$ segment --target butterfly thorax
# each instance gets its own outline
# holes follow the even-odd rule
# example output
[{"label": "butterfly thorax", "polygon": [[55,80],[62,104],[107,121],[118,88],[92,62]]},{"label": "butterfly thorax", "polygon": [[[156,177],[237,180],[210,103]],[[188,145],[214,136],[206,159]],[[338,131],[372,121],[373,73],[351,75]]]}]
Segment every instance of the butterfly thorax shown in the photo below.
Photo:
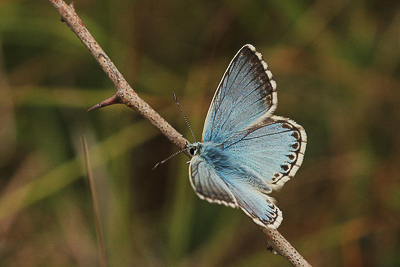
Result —
[{"label": "butterfly thorax", "polygon": [[212,142],[197,142],[193,143],[187,145],[187,149],[189,153],[193,156],[198,156],[202,158],[211,165],[217,170],[223,170],[225,171],[237,166],[234,163],[231,159],[227,154],[222,145]]}]

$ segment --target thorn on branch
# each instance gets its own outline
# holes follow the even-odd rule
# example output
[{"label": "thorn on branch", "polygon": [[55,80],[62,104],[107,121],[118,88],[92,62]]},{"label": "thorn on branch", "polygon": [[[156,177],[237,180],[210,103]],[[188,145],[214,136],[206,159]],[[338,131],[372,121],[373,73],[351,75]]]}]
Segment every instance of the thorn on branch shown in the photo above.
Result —
[{"label": "thorn on branch", "polygon": [[118,99],[117,94],[116,94],[111,97],[99,103],[87,110],[88,111],[92,111],[104,107],[115,104],[120,104],[119,97]]}]

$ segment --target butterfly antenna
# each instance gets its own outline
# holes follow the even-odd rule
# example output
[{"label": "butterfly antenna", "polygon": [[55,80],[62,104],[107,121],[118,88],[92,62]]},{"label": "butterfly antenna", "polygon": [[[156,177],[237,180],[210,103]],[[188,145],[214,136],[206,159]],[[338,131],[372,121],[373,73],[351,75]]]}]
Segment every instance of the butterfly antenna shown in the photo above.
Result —
[{"label": "butterfly antenna", "polygon": [[176,93],[173,93],[174,99],[183,117],[185,121],[188,126],[194,140],[195,143],[196,141],[196,139],[193,132],[191,127],[185,115],[182,110],[175,94]]},{"label": "butterfly antenna", "polygon": [[186,150],[186,145],[185,148],[181,150],[176,152],[167,158],[157,163],[153,168],[154,171],[159,165],[164,163],[173,157],[182,152]]}]

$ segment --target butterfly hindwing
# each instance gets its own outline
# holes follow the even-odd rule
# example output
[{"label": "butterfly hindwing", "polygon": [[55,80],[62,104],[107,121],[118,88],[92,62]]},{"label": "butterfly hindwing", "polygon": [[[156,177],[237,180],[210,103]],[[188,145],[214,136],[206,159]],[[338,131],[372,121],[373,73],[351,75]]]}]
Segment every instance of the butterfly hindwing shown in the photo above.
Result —
[{"label": "butterfly hindwing", "polygon": [[224,147],[237,163],[243,166],[246,166],[256,172],[258,177],[265,180],[272,189],[279,189],[283,184],[294,176],[303,161],[307,140],[306,134],[303,128],[292,120],[278,116],[272,116],[258,123],[257,125],[253,125],[238,133],[224,143]]},{"label": "butterfly hindwing", "polygon": [[217,203],[242,209],[253,221],[262,226],[267,226],[271,228],[277,228],[280,224],[282,220],[282,214],[278,207],[274,206],[274,199],[265,194],[271,191],[269,187],[262,180],[258,180],[254,175],[255,173],[250,169],[241,167],[234,162],[227,160],[225,168],[216,168],[212,167],[215,163],[209,155],[221,152],[220,157],[226,159],[224,153],[212,146],[205,145],[202,155],[193,157],[190,164],[189,171],[190,180],[193,188],[199,197],[213,203]]},{"label": "butterfly hindwing", "polygon": [[272,74],[269,70],[260,53],[256,51],[252,45],[244,45],[239,51],[233,59],[227,69],[218,87],[208,112],[204,126],[203,135],[203,141],[212,141],[216,143],[221,143],[259,118],[264,115],[273,113],[277,105],[276,83],[272,78]]},{"label": "butterfly hindwing", "polygon": [[249,184],[240,183],[231,185],[234,194],[237,200],[238,205],[253,221],[259,225],[264,227],[266,226],[274,229],[279,227],[281,223],[283,218],[282,213],[278,207],[273,203],[275,202],[273,198],[258,190],[249,186]]}]

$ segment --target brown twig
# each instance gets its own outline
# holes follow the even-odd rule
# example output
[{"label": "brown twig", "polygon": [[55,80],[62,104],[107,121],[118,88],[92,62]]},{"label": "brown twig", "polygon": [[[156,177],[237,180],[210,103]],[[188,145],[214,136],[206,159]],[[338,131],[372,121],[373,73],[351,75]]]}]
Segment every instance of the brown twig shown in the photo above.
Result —
[{"label": "brown twig", "polygon": [[[157,128],[171,141],[181,149],[183,149],[187,141],[169,124],[143,100],[139,97],[126,81],[83,24],[72,6],[68,6],[63,0],[49,0],[61,15],[62,19],[68,26],[78,37],[89,50],[112,81],[117,89],[116,94],[108,99],[96,105],[88,110],[93,110],[113,104],[124,104],[133,109],[145,118],[153,125]],[[266,228],[262,228],[262,230],[269,240],[270,245],[275,249],[277,253],[284,257],[295,266],[311,266],[296,250],[277,230]]]},{"label": "brown twig", "polygon": [[[62,19],[68,26],[78,37],[98,62],[102,68],[109,77],[116,87],[117,91],[115,95],[112,103],[108,103],[108,105],[119,103],[124,104],[133,109],[141,115],[157,128],[165,135],[176,145],[182,150],[187,142],[169,123],[168,123],[142,99],[139,97],[126,81],[96,41],[86,28],[81,20],[75,12],[73,6],[68,6],[63,0],[49,0],[61,15]],[[102,102],[91,109],[91,110],[103,107],[107,105],[106,101]]]},{"label": "brown twig", "polygon": [[300,267],[311,267],[311,266],[307,261],[289,242],[282,236],[278,230],[264,227],[260,227],[263,233],[268,237],[269,241],[268,240],[269,243],[278,254],[286,258],[293,266]]}]

